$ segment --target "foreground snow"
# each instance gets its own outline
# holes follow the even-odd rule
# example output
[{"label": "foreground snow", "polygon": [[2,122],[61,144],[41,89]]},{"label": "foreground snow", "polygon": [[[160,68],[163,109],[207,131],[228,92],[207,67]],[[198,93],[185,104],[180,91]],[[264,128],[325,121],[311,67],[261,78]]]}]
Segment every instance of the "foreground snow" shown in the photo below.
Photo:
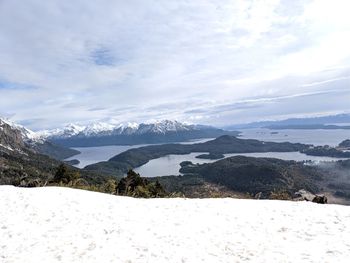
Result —
[{"label": "foreground snow", "polygon": [[10,186],[0,186],[0,262],[222,262],[239,262],[243,261],[266,262],[349,262],[350,254],[350,207],[333,205],[320,205],[304,202],[268,201],[225,199],[136,199],[63,188],[17,188]]}]

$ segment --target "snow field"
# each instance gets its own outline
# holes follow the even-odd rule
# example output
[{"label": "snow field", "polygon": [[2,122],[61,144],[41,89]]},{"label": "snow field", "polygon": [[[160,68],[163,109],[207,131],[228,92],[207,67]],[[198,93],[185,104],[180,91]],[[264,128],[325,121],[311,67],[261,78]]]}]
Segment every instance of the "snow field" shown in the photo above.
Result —
[{"label": "snow field", "polygon": [[135,199],[73,189],[53,187],[37,188],[17,188],[10,186],[0,186],[0,262],[152,262],[338,262],[350,262],[350,207],[337,205],[321,205],[305,202],[273,201],[228,199]]}]

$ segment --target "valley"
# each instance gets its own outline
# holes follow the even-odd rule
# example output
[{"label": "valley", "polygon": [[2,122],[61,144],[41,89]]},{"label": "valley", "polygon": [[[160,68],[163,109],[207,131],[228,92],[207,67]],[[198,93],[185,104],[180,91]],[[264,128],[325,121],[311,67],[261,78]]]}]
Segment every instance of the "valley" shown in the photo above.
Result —
[{"label": "valley", "polygon": [[[229,134],[220,136],[215,139],[208,139],[198,138],[184,141],[180,143],[168,143],[100,146],[68,148],[62,145],[57,145],[53,141],[19,126],[2,123],[4,133],[0,146],[2,163],[1,167],[1,183],[28,186],[38,186],[53,182],[55,173],[63,158],[70,169],[79,173],[84,183],[79,183],[76,187],[99,189],[107,189],[111,179],[116,182],[120,181],[131,168],[152,183],[160,182],[168,193],[190,197],[207,197],[230,196],[244,198],[251,198],[260,193],[261,198],[272,198],[276,196],[292,199],[295,192],[302,188],[314,193],[321,193],[327,191],[328,195],[337,198],[337,202],[346,203],[346,199],[350,199],[350,188],[339,184],[340,179],[347,180],[345,160],[348,158],[346,134],[339,134],[339,130],[327,130],[328,133],[338,133],[337,140],[344,139],[343,142],[329,143],[328,138],[335,140],[330,134],[318,137],[319,145],[327,144],[337,146],[315,146],[311,144],[299,143],[298,136],[293,136],[294,129],[290,134],[288,129],[270,133],[259,130],[252,131],[242,130],[235,133],[238,138]],[[172,137],[172,133],[166,132],[159,136]],[[245,139],[250,134],[260,139]],[[337,165],[337,174],[331,170]],[[105,133],[101,129],[98,133]],[[27,138],[29,133],[32,138]],[[171,122],[165,121],[167,125]]]}]

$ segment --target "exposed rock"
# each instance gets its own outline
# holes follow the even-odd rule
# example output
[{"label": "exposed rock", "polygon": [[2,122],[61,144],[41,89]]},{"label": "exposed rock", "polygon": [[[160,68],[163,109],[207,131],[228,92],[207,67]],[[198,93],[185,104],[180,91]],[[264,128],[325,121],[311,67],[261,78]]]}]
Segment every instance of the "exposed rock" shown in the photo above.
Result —
[{"label": "exposed rock", "polygon": [[327,204],[327,197],[324,195],[316,195],[303,189],[300,190],[294,194],[294,196],[293,200],[300,201],[304,200],[309,201],[311,201],[315,203],[326,204]]},{"label": "exposed rock", "polygon": [[20,149],[24,147],[24,141],[23,141],[21,132],[17,129],[15,129],[5,122],[3,122],[0,118],[0,145],[9,149]]},{"label": "exposed rock", "polygon": [[312,200],[312,202],[322,204],[327,204],[327,197],[324,195],[316,195]]},{"label": "exposed rock", "polygon": [[294,197],[293,199],[296,200],[301,200],[312,201],[315,197],[315,195],[310,192],[303,189],[302,189],[297,192],[295,192]]},{"label": "exposed rock", "polygon": [[263,192],[261,192],[257,193],[254,197],[256,199],[261,199],[262,193]]}]

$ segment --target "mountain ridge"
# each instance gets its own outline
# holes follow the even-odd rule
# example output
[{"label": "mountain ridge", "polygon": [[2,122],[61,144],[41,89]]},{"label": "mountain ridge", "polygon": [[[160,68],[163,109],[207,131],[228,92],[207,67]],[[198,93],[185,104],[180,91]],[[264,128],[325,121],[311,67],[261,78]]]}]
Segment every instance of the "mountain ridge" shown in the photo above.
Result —
[{"label": "mountain ridge", "polygon": [[38,134],[22,126],[10,121],[0,118],[0,146],[3,151],[11,152],[24,153],[28,150],[41,154],[47,155],[53,158],[58,160],[62,160],[71,156],[75,155],[79,153],[79,151],[56,145],[48,141],[43,138]]},{"label": "mountain ridge", "polygon": [[126,123],[112,124],[105,122],[97,122],[86,125],[69,124],[62,128],[61,129],[45,130],[37,132],[38,136],[44,138],[64,138],[76,136],[82,137],[83,136],[89,137],[90,136],[119,135],[130,135],[135,134],[139,135],[151,132],[152,133],[165,134],[166,132],[177,131],[198,130],[206,128],[209,129],[217,129],[211,126],[195,124],[187,124],[174,120],[164,120],[151,123],[134,123],[130,122]]},{"label": "mountain ridge", "polygon": [[71,124],[62,129],[57,129],[49,131],[42,131],[38,133],[41,137],[56,144],[69,147],[88,147],[114,145],[126,145],[149,144],[187,141],[195,139],[210,138],[226,135],[237,135],[240,133],[233,131],[227,131],[210,126],[194,124],[187,124],[176,121],[168,120],[164,120],[151,123],[131,123],[123,124],[95,123],[90,124],[86,126],[82,126]]},{"label": "mountain ridge", "polygon": [[341,114],[331,115],[315,117],[293,118],[289,118],[281,120],[276,120],[258,121],[249,123],[228,125],[223,128],[228,129],[237,129],[258,128],[264,128],[270,126],[287,126],[291,125],[295,126],[304,125],[325,125],[327,128],[327,125],[336,124],[350,123],[350,114],[345,113]]}]

